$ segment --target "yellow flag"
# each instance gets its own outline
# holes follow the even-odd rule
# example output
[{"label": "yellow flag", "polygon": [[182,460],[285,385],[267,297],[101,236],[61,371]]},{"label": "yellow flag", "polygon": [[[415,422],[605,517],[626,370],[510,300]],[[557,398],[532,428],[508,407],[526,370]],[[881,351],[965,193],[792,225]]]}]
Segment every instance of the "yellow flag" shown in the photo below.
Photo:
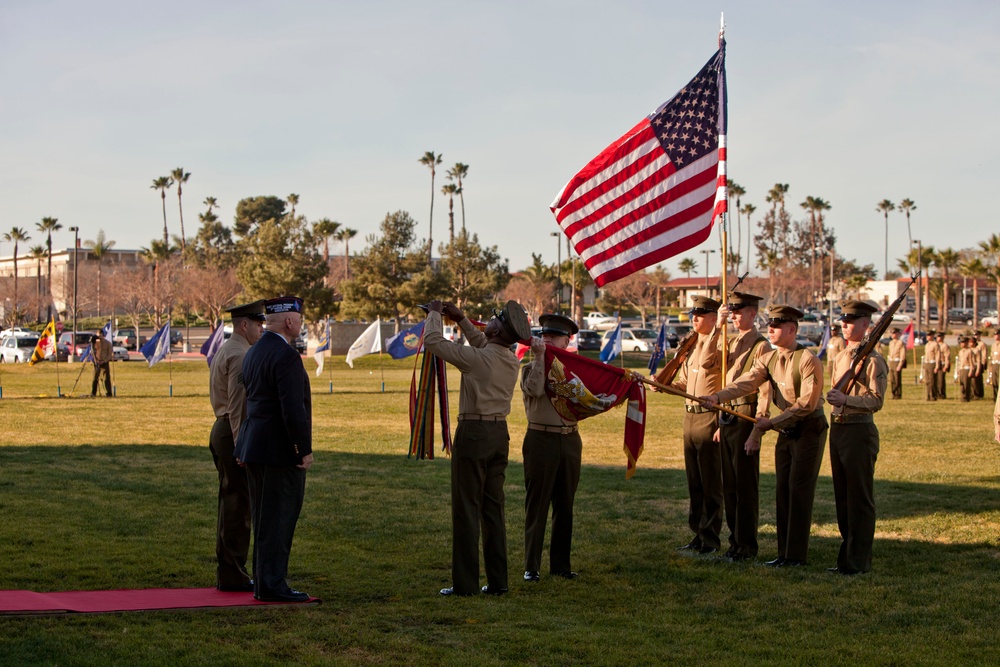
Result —
[{"label": "yellow flag", "polygon": [[29,365],[33,365],[39,361],[44,360],[47,356],[56,352],[55,323],[53,319],[45,328],[32,354]]}]

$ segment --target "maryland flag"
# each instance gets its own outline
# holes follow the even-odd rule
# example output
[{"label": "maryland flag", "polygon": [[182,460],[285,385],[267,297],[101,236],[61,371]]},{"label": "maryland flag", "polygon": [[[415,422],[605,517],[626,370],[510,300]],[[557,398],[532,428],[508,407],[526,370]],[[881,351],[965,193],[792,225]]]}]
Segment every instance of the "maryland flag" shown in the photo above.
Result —
[{"label": "maryland flag", "polygon": [[578,421],[605,412],[627,400],[624,447],[627,458],[626,478],[631,478],[635,471],[637,460],[643,449],[646,407],[645,389],[639,375],[633,371],[612,366],[548,345],[545,353],[546,391],[557,412],[566,419]]},{"label": "maryland flag", "polygon": [[29,365],[33,365],[51,355],[56,353],[56,337],[55,322],[53,318],[45,328],[32,354]]}]

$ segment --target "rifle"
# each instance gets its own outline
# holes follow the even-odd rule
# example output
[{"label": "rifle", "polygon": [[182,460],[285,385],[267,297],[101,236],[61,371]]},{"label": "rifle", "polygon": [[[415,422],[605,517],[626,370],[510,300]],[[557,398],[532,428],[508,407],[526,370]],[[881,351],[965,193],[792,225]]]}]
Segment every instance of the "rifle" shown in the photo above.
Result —
[{"label": "rifle", "polygon": [[857,375],[869,355],[878,348],[882,337],[892,322],[892,317],[904,300],[908,291],[920,276],[922,272],[918,271],[911,281],[899,296],[884,312],[881,318],[867,334],[855,350],[853,354],[850,366],[841,378],[837,380],[833,388],[847,395],[856,381]]},{"label": "rifle", "polygon": [[675,355],[655,377],[656,382],[663,385],[667,385],[671,384],[681,366],[697,342],[698,338],[698,333],[692,330],[686,338],[680,344]]}]

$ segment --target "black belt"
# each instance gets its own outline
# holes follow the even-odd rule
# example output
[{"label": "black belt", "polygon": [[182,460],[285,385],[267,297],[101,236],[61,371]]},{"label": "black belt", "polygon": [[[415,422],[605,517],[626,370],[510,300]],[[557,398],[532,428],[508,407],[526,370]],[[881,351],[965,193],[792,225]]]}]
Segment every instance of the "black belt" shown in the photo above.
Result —
[{"label": "black belt", "polygon": [[831,416],[831,422],[838,424],[851,424],[874,423],[873,416],[871,413],[854,413],[850,414],[834,413]]},{"label": "black belt", "polygon": [[734,407],[757,404],[758,400],[758,393],[754,393],[749,395],[748,395],[723,404],[724,406],[732,408]]},{"label": "black belt", "polygon": [[532,423],[528,423],[528,429],[550,433],[556,433],[565,435],[575,433],[577,430],[577,425],[566,426],[564,425],[558,426]]},{"label": "black belt", "polygon": [[490,415],[468,414],[461,414],[457,417],[459,421],[472,421],[495,422],[506,422],[506,416],[502,415]]}]

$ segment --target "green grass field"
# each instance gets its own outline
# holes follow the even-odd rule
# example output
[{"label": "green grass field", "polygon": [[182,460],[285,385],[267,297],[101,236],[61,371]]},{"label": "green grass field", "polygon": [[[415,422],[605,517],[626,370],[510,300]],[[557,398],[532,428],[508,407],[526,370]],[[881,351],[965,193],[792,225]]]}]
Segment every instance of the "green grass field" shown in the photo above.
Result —
[{"label": "green grass field", "polygon": [[[583,423],[584,467],[576,504],[574,566],[581,578],[522,583],[524,483],[519,450],[526,423],[518,393],[513,401],[511,459],[506,484],[511,593],[505,597],[443,598],[436,591],[450,584],[449,465],[444,455],[428,462],[408,459],[407,399],[412,361],[386,362],[383,394],[378,357],[365,357],[351,369],[334,357],[332,374],[313,379],[316,464],[309,472],[305,504],[291,557],[291,584],[325,600],[321,606],[0,619],[0,665],[182,665],[359,664],[394,665],[619,665],[726,664],[831,665],[999,664],[1000,656],[1000,445],[992,441],[991,401],[960,404],[954,384],[949,400],[928,404],[909,373],[903,401],[888,402],[876,419],[883,438],[876,474],[877,528],[873,573],[851,578],[826,573],[839,545],[828,461],[819,480],[809,567],[790,571],[682,555],[674,548],[688,541],[679,398],[650,395],[646,444],[635,478],[626,481],[622,439],[624,415],[620,409]],[[58,590],[212,586],[214,581],[215,470],[206,444],[213,419],[207,396],[207,365],[187,360],[150,369],[138,362],[114,364],[118,399],[89,399],[89,369],[69,398],[79,367],[61,365],[58,395],[54,365],[0,366],[0,589]],[[761,479],[761,557],[769,560],[775,552],[773,435],[765,440]],[[457,409],[458,373],[451,375],[453,417]]]}]

